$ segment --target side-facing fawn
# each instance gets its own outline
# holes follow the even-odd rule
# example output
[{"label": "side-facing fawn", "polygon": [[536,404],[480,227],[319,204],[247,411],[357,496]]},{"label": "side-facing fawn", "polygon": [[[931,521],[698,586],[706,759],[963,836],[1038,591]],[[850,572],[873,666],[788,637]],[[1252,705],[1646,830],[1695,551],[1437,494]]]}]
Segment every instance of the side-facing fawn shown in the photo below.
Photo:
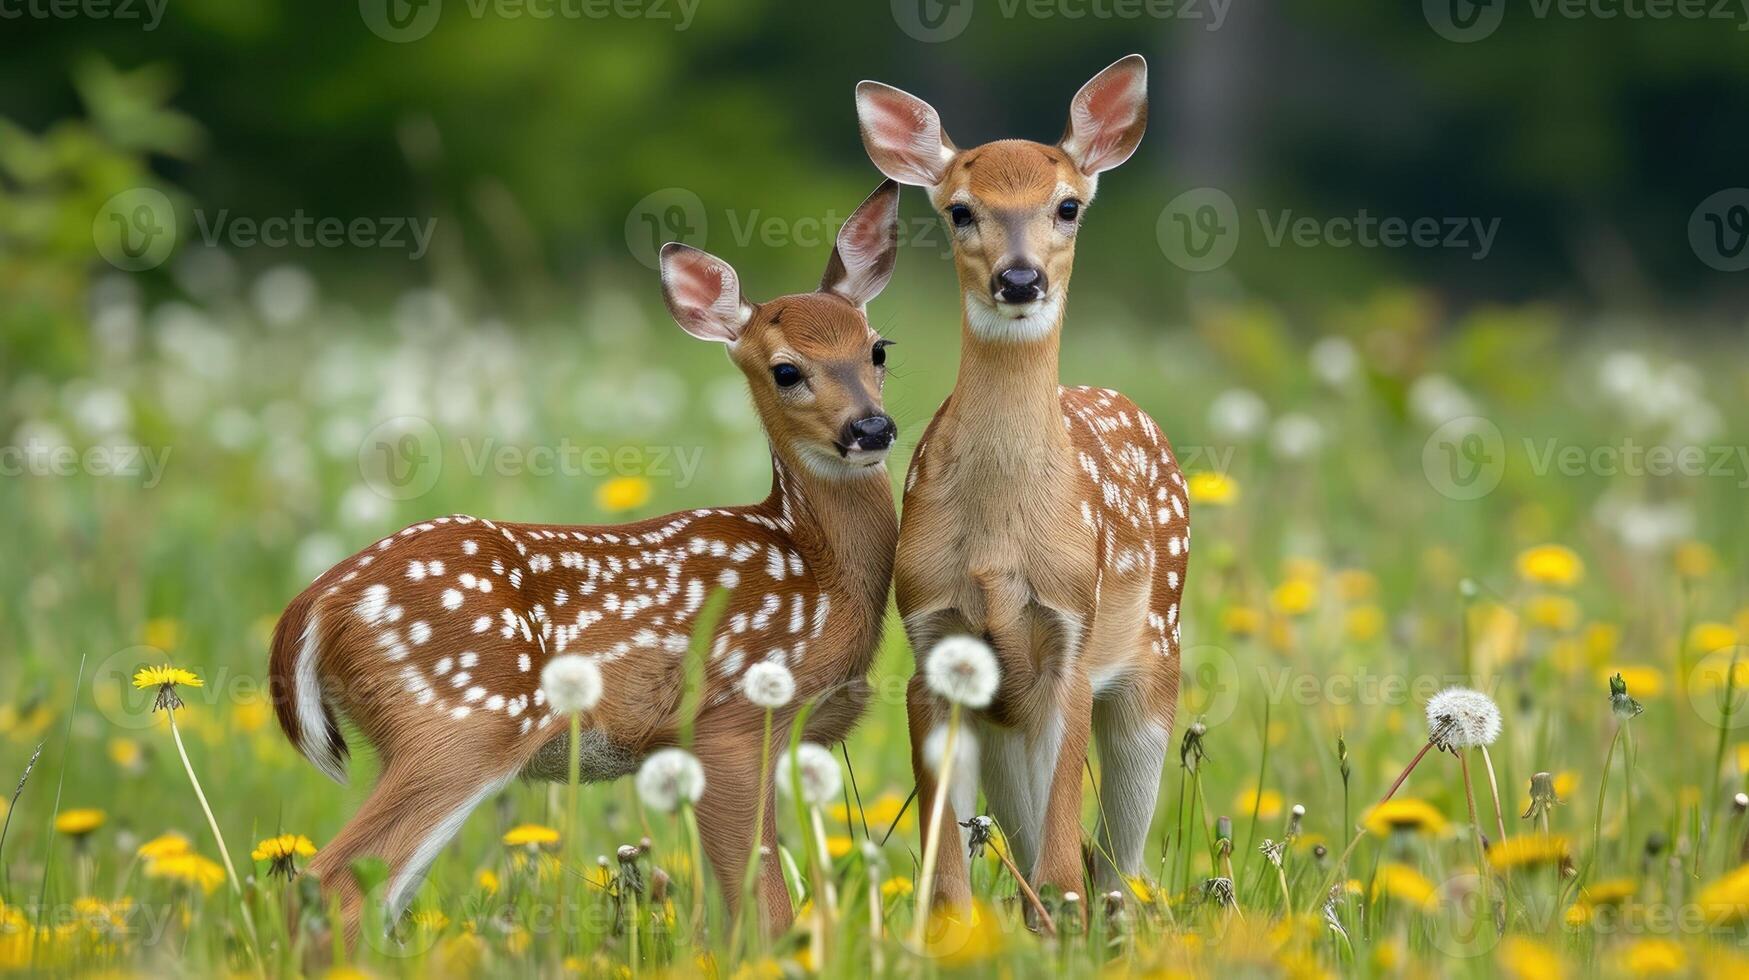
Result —
[{"label": "side-facing fawn", "polygon": [[[967,633],[989,641],[1002,671],[994,703],[973,717],[980,748],[978,771],[948,787],[943,834],[975,807],[979,782],[1021,868],[1039,885],[1081,892],[1082,769],[1091,736],[1097,736],[1101,764],[1095,868],[1099,888],[1119,887],[1118,875],[1138,873],[1174,719],[1179,679],[1179,605],[1190,544],[1186,487],[1166,438],[1148,415],[1114,390],[1059,385],[1059,345],[1076,237],[1100,173],[1126,161],[1141,140],[1146,118],[1146,62],[1132,54],[1100,72],[1073,97],[1067,129],[1057,145],[1007,139],[960,151],[949,141],[934,108],[905,92],[868,80],[857,86],[856,102],[864,145],[877,168],[900,182],[924,187],[950,227],[963,307],[960,368],[954,390],[919,441],[906,480],[895,576],[896,599],[913,649],[923,654],[945,635]],[[915,677],[909,689],[909,715],[921,813],[929,814],[938,788],[921,750],[927,735],[945,716],[944,708]],[[942,850],[937,900],[963,906],[971,898],[963,854]]]},{"label": "side-facing fawn", "polygon": [[[519,777],[564,781],[568,771],[568,726],[549,707],[539,684],[544,663],[563,653],[584,654],[599,664],[605,694],[584,719],[580,749],[584,779],[607,780],[632,772],[650,751],[676,741],[689,635],[711,590],[729,589],[728,604],[712,637],[692,745],[707,782],[696,812],[705,852],[731,905],[735,904],[753,843],[756,794],[767,794],[761,842],[776,849],[770,780],[760,784],[762,713],[738,687],[749,666],[768,661],[788,667],[796,681],[792,708],[780,710],[775,730],[783,731],[795,706],[819,699],[806,737],[829,745],[846,737],[868,699],[866,676],[880,637],[898,529],[885,461],[897,430],[882,406],[886,342],[870,327],[864,307],[889,281],[896,256],[898,186],[888,180],[853,213],[840,232],[819,291],[752,303],[728,263],[695,248],[670,243],[661,252],[661,280],[668,309],[687,334],[724,344],[745,376],[770,443],[774,476],[770,496],[752,506],[699,509],[617,526],[541,525],[452,516],[419,523],[390,535],[322,574],[286,608],[274,635],[270,679],[286,737],[324,773],[344,782],[347,748],[337,721],[346,716],[381,756],[381,777],[360,810],[309,866],[344,906],[348,929],[356,931],[363,900],[349,868],[361,856],[381,857],[391,871],[383,901],[391,921],[407,907],[431,863],[474,809]],[[777,860],[762,862],[757,896],[768,929],[786,928],[792,914]]]}]

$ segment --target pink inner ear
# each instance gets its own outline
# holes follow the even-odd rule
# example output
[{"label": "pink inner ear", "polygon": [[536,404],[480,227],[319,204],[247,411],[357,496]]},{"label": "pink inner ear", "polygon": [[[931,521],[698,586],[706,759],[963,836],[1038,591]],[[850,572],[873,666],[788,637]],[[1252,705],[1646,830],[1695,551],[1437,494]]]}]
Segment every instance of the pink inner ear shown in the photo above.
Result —
[{"label": "pink inner ear", "polygon": [[674,293],[677,302],[686,307],[694,309],[703,309],[715,306],[729,286],[727,270],[708,260],[688,258],[680,263],[680,276],[675,284]]},{"label": "pink inner ear", "polygon": [[1138,96],[1135,75],[1124,71],[1111,78],[1096,81],[1081,99],[1076,112],[1077,130],[1086,129],[1084,135],[1087,139],[1105,141],[1113,129],[1120,133],[1135,121],[1141,100]]}]

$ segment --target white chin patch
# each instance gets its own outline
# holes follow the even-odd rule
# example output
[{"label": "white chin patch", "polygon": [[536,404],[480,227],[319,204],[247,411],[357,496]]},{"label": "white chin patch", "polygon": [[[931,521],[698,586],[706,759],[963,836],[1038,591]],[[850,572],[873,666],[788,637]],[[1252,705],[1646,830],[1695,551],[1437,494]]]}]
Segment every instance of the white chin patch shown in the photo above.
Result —
[{"label": "white chin patch", "polygon": [[886,460],[887,451],[872,452],[861,450],[853,451],[848,457],[840,455],[836,450],[826,450],[812,446],[798,446],[796,452],[797,458],[807,470],[818,478],[836,480],[870,472]]},{"label": "white chin patch", "polygon": [[1056,327],[1061,313],[1061,294],[1060,290],[1041,300],[1023,304],[994,303],[990,299],[968,292],[965,298],[968,324],[975,335],[984,340],[1020,342],[1037,340],[1046,336]]}]

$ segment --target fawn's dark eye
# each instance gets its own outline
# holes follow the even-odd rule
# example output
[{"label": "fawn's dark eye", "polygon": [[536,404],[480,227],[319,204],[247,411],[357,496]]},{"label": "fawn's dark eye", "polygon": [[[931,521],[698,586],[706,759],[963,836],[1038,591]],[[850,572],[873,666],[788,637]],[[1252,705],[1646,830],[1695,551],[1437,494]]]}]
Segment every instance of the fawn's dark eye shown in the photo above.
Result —
[{"label": "fawn's dark eye", "polygon": [[791,364],[776,364],[772,369],[772,373],[775,383],[781,388],[791,388],[803,380],[802,374],[798,368]]},{"label": "fawn's dark eye", "polygon": [[970,208],[962,204],[949,205],[948,212],[949,219],[955,227],[967,227],[973,222],[973,216]]},{"label": "fawn's dark eye", "polygon": [[1071,198],[1063,201],[1058,205],[1057,212],[1059,219],[1068,222],[1073,222],[1077,219],[1081,205],[1078,200]]},{"label": "fawn's dark eye", "polygon": [[883,340],[876,342],[872,350],[872,362],[875,367],[883,367],[886,362],[886,357],[885,348],[891,344],[891,341]]}]

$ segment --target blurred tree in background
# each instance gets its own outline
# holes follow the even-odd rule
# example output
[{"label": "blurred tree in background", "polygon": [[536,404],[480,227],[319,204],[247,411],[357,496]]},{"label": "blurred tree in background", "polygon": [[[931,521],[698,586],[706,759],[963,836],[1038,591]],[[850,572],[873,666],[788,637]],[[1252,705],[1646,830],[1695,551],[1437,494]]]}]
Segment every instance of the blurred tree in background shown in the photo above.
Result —
[{"label": "blurred tree in background", "polygon": [[[652,192],[679,187],[703,204],[708,246],[755,270],[816,271],[819,244],[796,234],[765,243],[752,230],[760,219],[840,218],[877,181],[857,138],[850,91],[860,77],[878,77],[929,98],[961,144],[1004,136],[1055,139],[1076,86],[1118,55],[1140,49],[1153,64],[1154,122],[1138,159],[1101,191],[1102,230],[1082,247],[1137,307],[1183,297],[1193,278],[1162,262],[1153,224],[1166,202],[1190,187],[1221,187],[1246,212],[1478,217],[1502,223],[1491,262],[1446,249],[1243,249],[1226,272],[1249,292],[1340,301],[1398,280],[1425,283],[1462,302],[1548,298],[1588,307],[1722,306],[1743,297],[1743,285],[1695,260],[1684,232],[1690,212],[1710,193],[1742,183],[1749,91],[1749,36],[1735,20],[1568,17],[1514,7],[1496,32],[1475,43],[1452,43],[1432,28],[1419,3],[1386,7],[1354,0],[1189,0],[1168,17],[1097,17],[1110,3],[959,0],[937,10],[970,19],[937,44],[903,21],[936,2],[803,3],[774,0],[649,0],[644,17],[533,17],[529,8],[450,0],[428,33],[397,44],[366,27],[365,4],[302,4],[286,0],[168,0],[155,27],[124,19],[9,19],[0,40],[0,156],[6,163],[8,283],[17,284],[20,246],[77,259],[80,222],[105,189],[161,182],[213,214],[433,217],[442,227],[424,264],[387,251],[309,255],[325,279],[364,299],[432,278],[485,306],[544,308],[574,300],[591,276],[633,269],[628,218]],[[46,239],[21,210],[41,209],[44,154],[60,172],[56,202],[72,215]],[[925,216],[921,195],[911,193],[906,214]]]}]

